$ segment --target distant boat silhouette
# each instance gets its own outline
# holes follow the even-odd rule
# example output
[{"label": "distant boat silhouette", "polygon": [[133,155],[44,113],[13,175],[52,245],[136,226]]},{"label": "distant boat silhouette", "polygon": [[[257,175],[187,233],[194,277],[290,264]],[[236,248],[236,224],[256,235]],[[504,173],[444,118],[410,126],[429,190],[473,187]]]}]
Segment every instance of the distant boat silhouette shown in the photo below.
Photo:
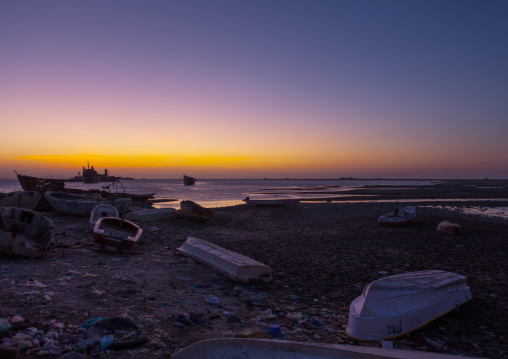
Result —
[{"label": "distant boat silhouette", "polygon": [[184,182],[184,185],[194,185],[196,181],[196,178],[189,176],[188,176],[184,174],[183,178]]}]

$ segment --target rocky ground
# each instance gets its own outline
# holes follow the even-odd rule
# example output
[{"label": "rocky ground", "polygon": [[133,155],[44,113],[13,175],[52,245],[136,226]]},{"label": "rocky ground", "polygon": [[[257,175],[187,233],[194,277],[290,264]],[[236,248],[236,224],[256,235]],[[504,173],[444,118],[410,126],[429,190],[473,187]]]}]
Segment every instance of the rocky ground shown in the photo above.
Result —
[{"label": "rocky ground", "polygon": [[[82,355],[99,358],[168,358],[180,349],[203,339],[240,336],[271,338],[268,328],[274,323],[281,327],[280,339],[309,342],[378,346],[378,342],[362,343],[349,338],[345,333],[351,301],[360,295],[365,285],[378,278],[403,272],[431,269],[439,269],[466,275],[473,298],[456,312],[450,313],[417,331],[393,340],[396,348],[494,358],[508,357],[508,321],[507,282],[508,220],[445,210],[445,205],[478,206],[477,198],[505,199],[505,201],[482,201],[482,207],[508,207],[508,181],[448,181],[439,185],[415,189],[376,187],[355,191],[352,195],[369,194],[387,202],[306,202],[290,208],[268,208],[245,205],[214,209],[215,216],[204,224],[182,219],[144,224],[141,242],[128,254],[101,253],[95,247],[87,218],[72,217],[50,212],[46,214],[55,222],[55,243],[40,260],[1,255],[0,274],[0,339],[4,348],[19,348],[19,358],[50,358]],[[190,236],[201,238],[259,261],[273,268],[274,281],[266,284],[238,284],[202,264],[177,254],[176,249]],[[145,332],[147,340],[139,346],[101,350],[98,342],[86,333],[86,327],[103,318],[125,317]],[[390,228],[379,226],[376,217],[407,204],[395,203],[395,198],[443,199],[438,201],[411,201],[417,207],[418,221],[402,227]],[[459,234],[451,236],[437,231],[436,226],[444,218],[463,225]],[[472,198],[459,203],[446,201],[450,198]]]}]

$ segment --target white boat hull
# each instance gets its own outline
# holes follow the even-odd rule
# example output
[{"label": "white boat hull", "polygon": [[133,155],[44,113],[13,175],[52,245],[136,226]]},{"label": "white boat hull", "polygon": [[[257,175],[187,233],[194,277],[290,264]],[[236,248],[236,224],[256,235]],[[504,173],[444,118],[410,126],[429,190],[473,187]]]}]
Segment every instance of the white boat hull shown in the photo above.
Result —
[{"label": "white boat hull", "polygon": [[177,210],[173,208],[162,208],[160,209],[147,209],[136,211],[126,213],[124,217],[126,219],[138,222],[146,222],[163,221],[179,217],[179,214]]},{"label": "white boat hull", "polygon": [[260,359],[474,359],[470,357],[406,350],[377,348],[346,345],[303,342],[265,339],[220,338],[222,339],[210,339],[195,343],[177,352],[172,358],[177,359]]},{"label": "white boat hull", "polygon": [[390,226],[398,226],[410,223],[416,220],[416,208],[413,206],[408,206],[403,208],[397,209],[394,211],[378,217],[378,221],[381,225]]},{"label": "white boat hull", "polygon": [[435,270],[423,271],[406,273],[382,278],[367,285],[361,296],[357,297],[350,305],[349,320],[346,333],[354,339],[367,341],[388,339],[400,336],[413,331],[446,314],[471,299],[470,289],[467,285],[465,277],[454,273]]},{"label": "white boat hull", "polygon": [[94,229],[94,235],[95,243],[99,246],[101,250],[106,252],[113,251],[119,252],[126,251],[130,251],[139,240],[143,231],[138,225],[130,221],[114,217],[102,217],[97,220]]},{"label": "white boat hull", "polygon": [[193,237],[188,237],[181,247],[177,248],[177,252],[181,254],[189,257],[214,269],[220,272],[229,278],[235,281],[245,283],[257,281],[268,282],[272,280],[272,268],[250,258],[224,248],[212,243]]},{"label": "white boat hull", "polygon": [[99,204],[93,208],[90,217],[90,229],[93,230],[98,219],[104,217],[119,217],[119,214],[117,209],[113,206],[109,204]]}]

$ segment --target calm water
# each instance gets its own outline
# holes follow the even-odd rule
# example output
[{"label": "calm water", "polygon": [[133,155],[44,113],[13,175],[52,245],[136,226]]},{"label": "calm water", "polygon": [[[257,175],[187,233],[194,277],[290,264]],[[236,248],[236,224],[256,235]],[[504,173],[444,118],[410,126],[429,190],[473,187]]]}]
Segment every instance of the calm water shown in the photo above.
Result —
[{"label": "calm water", "polygon": [[[353,188],[368,185],[410,185],[415,186],[429,184],[429,181],[417,180],[290,180],[230,180],[224,179],[202,180],[198,179],[194,186],[184,186],[181,179],[152,180],[148,179],[136,179],[134,180],[125,180],[121,182],[127,192],[135,194],[155,193],[155,199],[167,198],[178,200],[174,202],[157,203],[155,206],[160,208],[167,207],[179,208],[181,200],[192,200],[206,207],[215,207],[232,206],[244,203],[243,199],[248,196],[252,198],[287,198],[336,197]],[[17,180],[0,180],[0,192],[9,192],[22,189],[19,184]],[[66,188],[93,189],[98,189],[111,183],[89,184],[66,182]],[[121,185],[114,184],[110,187],[113,192],[122,190]]]}]

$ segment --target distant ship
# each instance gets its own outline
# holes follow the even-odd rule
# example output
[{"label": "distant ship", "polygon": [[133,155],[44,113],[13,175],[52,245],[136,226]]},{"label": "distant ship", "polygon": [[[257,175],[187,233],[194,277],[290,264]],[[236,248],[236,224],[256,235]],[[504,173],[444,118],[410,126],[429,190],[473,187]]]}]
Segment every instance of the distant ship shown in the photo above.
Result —
[{"label": "distant ship", "polygon": [[104,174],[98,174],[96,170],[95,170],[93,166],[90,167],[89,162],[87,162],[88,168],[83,167],[82,176],[77,176],[71,179],[71,181],[76,181],[81,180],[85,183],[89,183],[112,182],[118,182],[122,177],[110,176],[107,169],[105,169]]},{"label": "distant ship", "polygon": [[188,176],[184,174],[183,178],[184,184],[185,185],[194,185],[196,181],[196,178],[189,176]]}]

